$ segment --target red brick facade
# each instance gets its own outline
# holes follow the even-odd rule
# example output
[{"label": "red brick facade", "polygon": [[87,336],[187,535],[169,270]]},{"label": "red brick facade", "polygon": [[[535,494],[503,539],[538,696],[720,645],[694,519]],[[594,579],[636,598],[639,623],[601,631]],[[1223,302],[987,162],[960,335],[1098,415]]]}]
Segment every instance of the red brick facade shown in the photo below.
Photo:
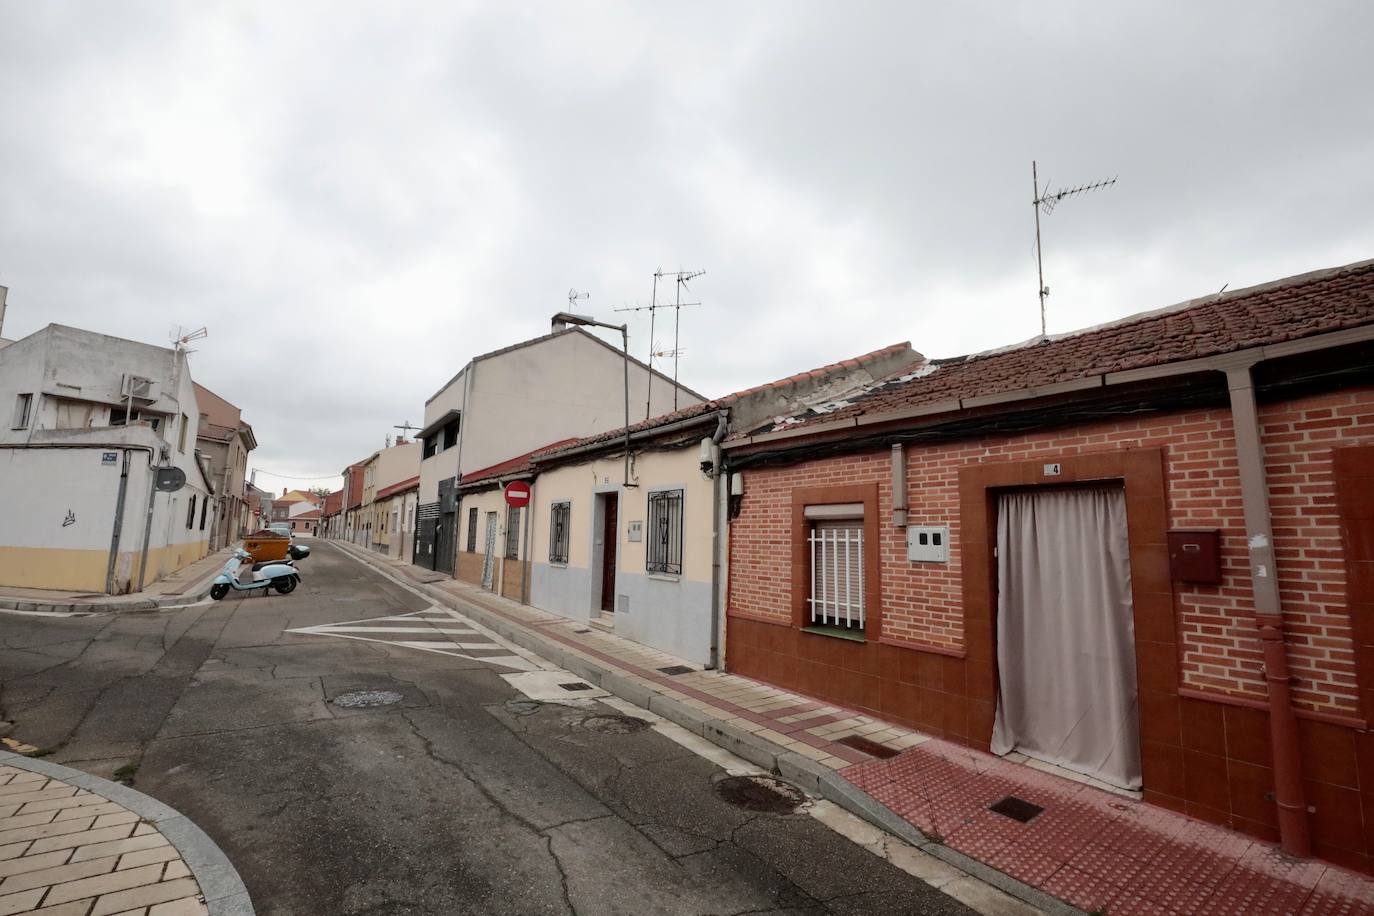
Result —
[{"label": "red brick facade", "polygon": [[[981,617],[970,619],[971,605],[988,601],[988,546],[960,536],[966,529],[987,532],[986,517],[969,526],[967,515],[988,504],[983,489],[1000,486],[1044,462],[1064,462],[1066,479],[1125,479],[1128,492],[1146,798],[1266,838],[1275,834],[1262,657],[1251,614],[1248,553],[1230,411],[1222,408],[1155,414],[1021,435],[906,447],[909,524],[948,524],[952,535],[948,564],[917,564],[906,560],[905,531],[892,525],[891,458],[887,448],[746,471],[740,515],[731,523],[727,668],[984,748],[988,746],[996,666]],[[1359,448],[1374,445],[1374,388],[1363,387],[1262,406],[1260,413],[1279,578],[1301,727],[1306,784],[1317,850],[1327,858],[1369,870],[1374,856],[1374,748],[1364,724],[1374,709],[1374,575],[1374,450]],[[800,633],[796,617],[795,490],[876,486],[880,562],[879,646]],[[1165,528],[1220,528],[1224,577],[1219,587],[1171,581],[1162,536]],[[1017,477],[1015,484],[1056,483]]]}]

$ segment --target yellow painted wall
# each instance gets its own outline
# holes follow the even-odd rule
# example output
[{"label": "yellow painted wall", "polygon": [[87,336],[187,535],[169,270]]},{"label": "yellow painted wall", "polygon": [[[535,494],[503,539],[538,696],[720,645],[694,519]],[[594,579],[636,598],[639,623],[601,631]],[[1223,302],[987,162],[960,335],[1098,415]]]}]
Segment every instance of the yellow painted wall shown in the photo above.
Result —
[{"label": "yellow painted wall", "polygon": [[[103,594],[108,570],[109,551],[51,548],[0,547],[0,586],[66,591],[80,591]],[[208,555],[208,539],[149,550],[146,586]],[[133,582],[137,581],[141,552],[121,552],[115,570],[133,569]]]}]

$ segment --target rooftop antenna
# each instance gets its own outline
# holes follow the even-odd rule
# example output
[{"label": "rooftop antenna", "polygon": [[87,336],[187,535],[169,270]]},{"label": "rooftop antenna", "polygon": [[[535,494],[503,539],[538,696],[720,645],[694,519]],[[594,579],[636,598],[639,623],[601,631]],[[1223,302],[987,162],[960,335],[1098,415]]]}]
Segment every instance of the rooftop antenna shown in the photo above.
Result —
[{"label": "rooftop antenna", "polygon": [[208,337],[208,329],[204,327],[189,331],[178,324],[171,333],[170,338],[175,350],[186,351],[188,342]]},{"label": "rooftop antenna", "polygon": [[407,420],[403,424],[395,425],[392,427],[403,431],[403,436],[407,438],[410,432],[414,430],[419,430],[420,428],[412,426]]},{"label": "rooftop antenna", "polygon": [[1107,188],[1115,184],[1118,178],[1105,180],[1070,188],[1063,188],[1054,192],[1047,191],[1042,195],[1038,181],[1036,161],[1032,163],[1034,193],[1033,204],[1035,215],[1037,268],[1039,283],[1039,293],[1042,340],[1047,337],[1045,301],[1050,289],[1044,284],[1042,261],[1040,225],[1040,214],[1042,209],[1047,216],[1053,212],[1058,203],[1070,196]]},{"label": "rooftop antenna", "polygon": [[568,312],[577,312],[576,305],[577,301],[589,299],[589,292],[581,292],[574,288],[570,288],[567,295],[568,303]]},{"label": "rooftop antenna", "polygon": [[704,270],[690,271],[679,270],[676,275],[676,297],[674,306],[675,320],[675,327],[674,346],[671,352],[673,357],[674,411],[678,410],[678,369],[679,357],[682,349],[679,345],[680,311],[681,307],[701,305],[698,301],[685,303],[681,301],[681,293],[684,288],[690,289],[687,285],[689,281],[706,274]]}]

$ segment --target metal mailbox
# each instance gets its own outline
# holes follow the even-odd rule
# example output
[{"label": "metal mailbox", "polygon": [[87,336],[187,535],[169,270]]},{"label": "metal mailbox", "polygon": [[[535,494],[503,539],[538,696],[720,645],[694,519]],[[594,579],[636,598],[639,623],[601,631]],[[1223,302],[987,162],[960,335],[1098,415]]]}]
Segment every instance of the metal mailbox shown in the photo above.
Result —
[{"label": "metal mailbox", "polygon": [[1222,572],[1218,529],[1202,529],[1196,530],[1176,529],[1168,531],[1167,535],[1170,563],[1170,575],[1173,580],[1203,584],[1221,584]]}]

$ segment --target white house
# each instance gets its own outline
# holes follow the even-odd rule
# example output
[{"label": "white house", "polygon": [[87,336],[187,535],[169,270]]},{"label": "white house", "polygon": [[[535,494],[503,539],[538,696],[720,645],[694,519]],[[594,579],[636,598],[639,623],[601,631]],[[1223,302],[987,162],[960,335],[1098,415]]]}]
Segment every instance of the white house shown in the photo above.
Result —
[{"label": "white house", "polygon": [[[205,555],[215,518],[209,469],[196,450],[199,412],[186,353],[54,324],[0,349],[0,489],[0,585],[112,593],[131,592]],[[158,492],[153,486],[154,468],[173,468],[184,474],[185,484],[174,492]]]},{"label": "white house", "polygon": [[[721,605],[728,534],[728,477],[721,465],[719,443],[729,434],[747,432],[776,417],[808,410],[822,413],[839,398],[907,370],[922,357],[907,342],[647,420],[630,428],[628,463],[623,432],[615,430],[542,449],[521,465],[494,469],[479,482],[464,478],[464,489],[522,479],[532,480],[532,529],[528,532],[530,585],[519,594],[497,576],[503,595],[523,597],[539,608],[610,629],[627,638],[705,666],[718,664],[723,635]],[[467,537],[466,546],[477,551],[472,568],[492,567],[493,548],[505,547],[505,570],[515,550],[507,529],[504,539]],[[498,490],[486,497],[487,530],[502,534]]]},{"label": "white house", "polygon": [[583,436],[624,424],[627,386],[632,422],[702,402],[702,396],[631,357],[580,327],[569,327],[556,317],[550,334],[475,357],[425,404],[425,426],[418,437],[422,443],[414,563],[453,574],[459,534],[458,479],[475,469],[488,468],[558,440]]}]

